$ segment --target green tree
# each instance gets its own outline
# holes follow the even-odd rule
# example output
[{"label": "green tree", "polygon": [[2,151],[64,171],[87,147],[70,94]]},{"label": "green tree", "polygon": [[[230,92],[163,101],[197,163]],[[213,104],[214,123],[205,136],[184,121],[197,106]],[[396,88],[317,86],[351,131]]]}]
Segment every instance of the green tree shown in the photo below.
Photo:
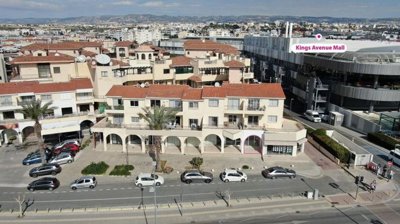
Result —
[{"label": "green tree", "polygon": [[[178,111],[176,109],[162,106],[161,107],[157,106],[152,108],[146,107],[147,108],[142,108],[143,112],[144,113],[139,113],[139,117],[142,119],[146,120],[151,130],[161,130],[170,122],[175,121],[176,115]],[[156,166],[156,170],[160,171],[161,169],[160,159],[161,145],[161,136],[153,136],[153,140],[150,150],[155,154]]]},{"label": "green tree", "polygon": [[40,123],[40,119],[42,119],[44,115],[51,113],[52,113],[55,108],[56,107],[50,107],[51,103],[53,102],[49,102],[42,104],[41,100],[33,100],[22,104],[22,109],[17,110],[18,113],[22,113],[25,117],[34,120],[35,124],[34,125],[34,131],[36,136],[38,140],[38,146],[43,149],[41,151],[43,164],[45,161],[44,156],[44,149],[42,136],[41,131],[42,131],[42,127]]},{"label": "green tree", "polygon": [[193,157],[191,161],[188,162],[193,166],[193,168],[197,169],[201,169],[200,168],[203,163],[203,158],[199,157]]}]

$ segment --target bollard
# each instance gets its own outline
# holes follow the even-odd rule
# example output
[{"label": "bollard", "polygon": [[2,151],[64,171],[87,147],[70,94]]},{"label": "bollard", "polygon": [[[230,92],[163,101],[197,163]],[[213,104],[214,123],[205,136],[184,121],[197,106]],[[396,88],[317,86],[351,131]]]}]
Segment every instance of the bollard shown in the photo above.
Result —
[{"label": "bollard", "polygon": [[319,197],[318,193],[319,195],[319,190],[318,189],[314,189],[314,200],[318,200],[318,195]]}]

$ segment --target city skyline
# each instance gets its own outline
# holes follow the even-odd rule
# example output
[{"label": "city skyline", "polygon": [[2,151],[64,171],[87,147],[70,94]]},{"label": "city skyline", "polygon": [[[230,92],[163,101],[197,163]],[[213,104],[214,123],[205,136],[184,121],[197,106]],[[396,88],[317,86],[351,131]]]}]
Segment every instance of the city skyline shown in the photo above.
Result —
[{"label": "city skyline", "polygon": [[275,0],[271,0],[267,2],[255,0],[248,0],[244,6],[243,1],[235,0],[226,0],[214,1],[206,0],[199,2],[192,0],[158,0],[154,1],[132,0],[105,1],[103,0],[67,0],[60,2],[53,0],[42,0],[32,1],[18,0],[10,1],[0,0],[1,8],[0,7],[1,18],[61,18],[85,16],[119,15],[136,14],[170,15],[183,16],[229,16],[234,15],[293,16],[310,16],[321,17],[325,16],[334,17],[361,18],[391,18],[398,17],[396,8],[400,7],[400,2],[393,0],[383,0],[384,4],[380,1],[367,0],[363,1],[353,0],[320,1],[314,0],[287,0],[281,1]]}]

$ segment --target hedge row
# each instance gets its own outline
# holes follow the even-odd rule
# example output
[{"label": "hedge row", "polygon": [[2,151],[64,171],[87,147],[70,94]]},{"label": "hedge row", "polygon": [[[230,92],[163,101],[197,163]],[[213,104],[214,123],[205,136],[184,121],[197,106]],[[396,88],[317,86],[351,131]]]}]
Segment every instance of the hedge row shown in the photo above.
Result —
[{"label": "hedge row", "polygon": [[92,162],[92,163],[84,168],[81,172],[84,175],[95,175],[104,174],[107,170],[109,167],[110,166],[103,161],[102,161],[98,163],[96,163]]},{"label": "hedge row", "polygon": [[337,158],[343,163],[348,163],[350,158],[350,152],[344,147],[328,136],[327,137],[326,133],[324,129],[318,129],[314,131],[313,130],[312,135],[313,139],[328,151]]},{"label": "hedge row", "polygon": [[116,165],[112,171],[111,171],[109,175],[122,176],[128,176],[132,173],[129,172],[134,169],[134,166],[132,165]]},{"label": "hedge row", "polygon": [[395,144],[400,144],[400,141],[397,140],[381,132],[376,132],[372,133],[368,133],[367,137],[369,141],[370,141],[385,148],[389,150],[393,150],[395,148]]}]

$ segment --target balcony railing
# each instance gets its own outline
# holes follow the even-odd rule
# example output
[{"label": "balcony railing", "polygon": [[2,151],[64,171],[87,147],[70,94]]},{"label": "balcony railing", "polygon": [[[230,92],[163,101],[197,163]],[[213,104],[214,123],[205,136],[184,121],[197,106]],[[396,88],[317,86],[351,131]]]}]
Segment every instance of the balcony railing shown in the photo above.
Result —
[{"label": "balcony railing", "polygon": [[229,105],[224,108],[228,111],[232,111],[243,110],[243,107],[241,106],[229,106]]},{"label": "balcony railing", "polygon": [[249,111],[265,111],[266,109],[266,107],[264,106],[248,106],[247,109]]},{"label": "balcony railing", "polygon": [[33,99],[31,100],[18,100],[17,103],[20,107],[21,106],[29,104],[33,101]]},{"label": "balcony railing", "polygon": [[0,106],[13,106],[13,102],[9,102],[5,101],[6,102],[0,102]]},{"label": "balcony railing", "polygon": [[115,110],[124,110],[124,106],[122,105],[114,105],[113,108]]}]

